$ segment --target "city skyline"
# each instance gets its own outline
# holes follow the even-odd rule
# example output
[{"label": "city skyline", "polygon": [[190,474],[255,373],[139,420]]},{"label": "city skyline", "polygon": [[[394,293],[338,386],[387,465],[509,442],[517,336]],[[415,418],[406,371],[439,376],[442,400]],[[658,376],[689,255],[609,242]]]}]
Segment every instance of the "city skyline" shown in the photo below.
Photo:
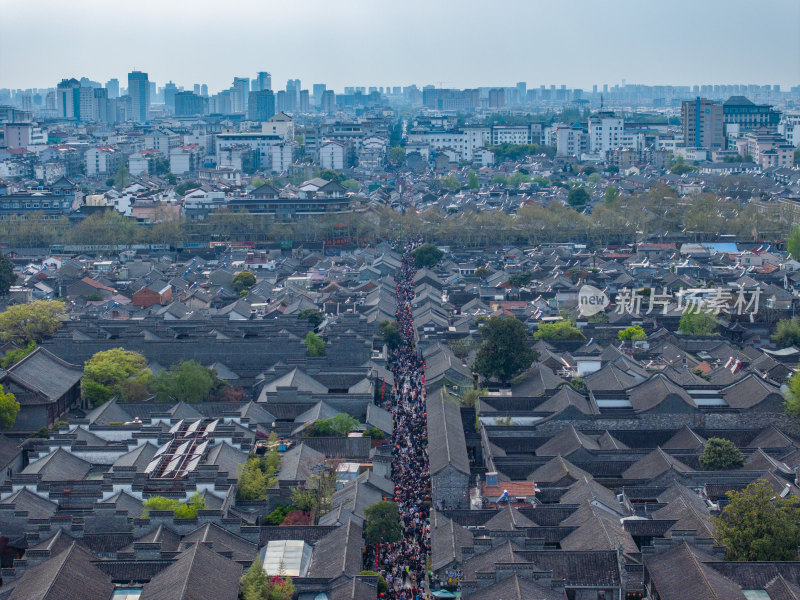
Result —
[{"label": "city skyline", "polygon": [[[255,5],[234,0],[225,13],[207,17],[214,4],[175,2],[154,12],[155,3],[148,0],[133,6],[106,6],[80,0],[67,7],[48,1],[33,6],[14,0],[4,6],[5,18],[0,26],[0,87],[16,89],[52,87],[64,77],[86,77],[102,82],[141,69],[161,86],[169,80],[188,89],[195,83],[207,83],[211,92],[229,88],[234,76],[254,76],[257,71],[271,71],[274,89],[282,89],[287,79],[300,78],[306,87],[319,81],[338,91],[349,86],[400,86],[409,85],[463,88],[512,85],[523,80],[533,87],[552,84],[585,89],[604,84],[678,85],[759,83],[789,88],[800,83],[800,4],[780,0],[742,20],[738,15],[751,3],[711,1],[698,4],[682,0],[665,5],[648,5],[645,12],[639,3],[621,0],[606,5],[600,14],[584,1],[565,7],[548,2],[533,6],[518,2],[502,2],[497,11],[487,13],[477,2],[443,3],[427,6],[415,1],[399,6],[377,6],[357,0],[336,11],[316,0],[278,9],[274,3]],[[69,30],[71,40],[55,54],[50,47],[30,45],[30,30],[51,38]],[[97,50],[115,46],[114,53]],[[476,33],[478,18],[482,29]]]}]

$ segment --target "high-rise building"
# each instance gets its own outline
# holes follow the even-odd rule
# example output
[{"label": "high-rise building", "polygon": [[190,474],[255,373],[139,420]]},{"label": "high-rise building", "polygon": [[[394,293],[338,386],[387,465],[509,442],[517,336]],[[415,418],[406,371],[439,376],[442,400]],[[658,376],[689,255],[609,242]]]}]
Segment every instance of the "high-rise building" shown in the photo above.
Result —
[{"label": "high-rise building", "polygon": [[59,118],[74,119],[78,119],[80,114],[80,82],[74,78],[62,80],[57,86],[56,94],[57,98],[57,114]]},{"label": "high-rise building", "polygon": [[198,96],[201,95],[201,88],[200,84],[193,84],[193,93]]},{"label": "high-rise building", "polygon": [[248,96],[250,89],[250,79],[246,77],[234,77],[233,90],[234,95],[233,102],[233,112],[240,113],[246,113]]},{"label": "high-rise building", "polygon": [[276,99],[276,111],[280,112],[288,110],[287,107],[287,92],[281,90],[277,92]]},{"label": "high-rise building", "polygon": [[301,113],[306,113],[310,112],[309,90],[300,90],[299,97],[298,111]]},{"label": "high-rise building", "polygon": [[209,93],[208,92],[208,85],[206,84],[202,84],[200,94],[204,97],[208,97]]},{"label": "high-rise building", "polygon": [[322,95],[320,106],[320,111],[328,115],[334,114],[335,110],[335,94],[333,90],[325,90]]},{"label": "high-rise building", "polygon": [[175,116],[193,116],[205,114],[205,108],[206,102],[204,98],[195,93],[185,91],[176,93],[174,100],[175,104]]},{"label": "high-rise building", "polygon": [[128,95],[131,99],[132,121],[143,123],[147,121],[151,93],[150,84],[147,73],[134,71],[128,74]]},{"label": "high-rise building", "polygon": [[312,99],[314,107],[318,107],[321,105],[322,97],[327,88],[326,89],[326,84],[313,84],[312,89]]},{"label": "high-rise building", "polygon": [[164,102],[168,109],[175,111],[175,98],[178,92],[177,86],[170,80],[164,87]]},{"label": "high-rise building", "polygon": [[288,79],[286,86],[286,106],[285,110],[289,112],[294,112],[297,110],[299,101],[299,95],[301,84],[300,79]]},{"label": "high-rise building", "polygon": [[275,98],[272,90],[263,90],[259,91],[250,92],[249,96],[248,111],[248,119],[252,121],[268,121],[275,113]]},{"label": "high-rise building", "polygon": [[105,87],[108,92],[108,98],[110,99],[119,98],[119,79],[113,78],[106,83]]},{"label": "high-rise building", "polygon": [[724,131],[723,108],[722,103],[698,97],[694,100],[682,102],[681,111],[681,118],[682,132],[685,146],[691,148],[719,149],[724,148]]},{"label": "high-rise building", "polygon": [[272,90],[271,79],[271,74],[268,72],[258,72],[257,77],[255,81],[256,85],[254,91]]}]

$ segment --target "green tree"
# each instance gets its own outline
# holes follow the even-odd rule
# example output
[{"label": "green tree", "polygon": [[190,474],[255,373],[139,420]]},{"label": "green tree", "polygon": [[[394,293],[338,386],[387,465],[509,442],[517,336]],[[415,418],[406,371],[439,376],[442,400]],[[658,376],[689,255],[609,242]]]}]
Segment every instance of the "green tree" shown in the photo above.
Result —
[{"label": "green tree", "polygon": [[478,176],[476,172],[471,169],[468,174],[467,181],[467,187],[471,190],[478,190],[480,187],[479,180]]},{"label": "green tree", "polygon": [[128,168],[124,161],[121,161],[114,177],[114,185],[116,189],[120,191],[129,185],[131,180],[130,179]]},{"label": "green tree", "polygon": [[198,510],[205,509],[205,500],[198,492],[191,496],[187,502],[182,502],[176,499],[159,496],[154,496],[149,498],[143,502],[143,518],[149,518],[149,512],[152,510],[173,511],[176,518],[187,519],[197,517]]},{"label": "green tree", "polygon": [[578,186],[571,189],[568,194],[568,202],[570,206],[580,209],[584,207],[590,199],[590,195],[583,186]]},{"label": "green tree", "polygon": [[796,417],[800,417],[800,367],[798,370],[788,381],[788,389],[785,393],[785,408],[788,413]]},{"label": "green tree", "polygon": [[307,352],[308,356],[316,357],[325,355],[325,341],[310,330],[304,340],[307,347]]},{"label": "green tree", "polygon": [[786,242],[786,249],[793,259],[797,260],[800,259],[800,228],[795,227],[793,231],[789,237]]},{"label": "green tree", "polygon": [[532,280],[532,273],[528,271],[523,271],[523,272],[510,275],[508,279],[509,284],[514,287],[524,287],[528,285]]},{"label": "green tree", "polygon": [[139,353],[121,348],[116,348],[95,353],[90,359],[85,362],[82,383],[82,393],[84,398],[96,406],[101,404],[113,397],[117,396],[124,400],[141,400],[141,397],[131,398],[129,392],[131,388],[127,387],[128,382],[148,382],[151,374],[147,366],[146,358]]},{"label": "green tree", "polygon": [[243,271],[236,274],[233,279],[232,284],[233,287],[236,292],[240,293],[245,290],[250,289],[256,282],[256,276],[252,273],[247,271]]},{"label": "green tree", "polygon": [[440,178],[439,182],[443,188],[453,192],[457,192],[461,189],[461,185],[457,177],[454,174],[450,173]]},{"label": "green tree", "polygon": [[4,429],[11,429],[15,423],[17,415],[20,409],[20,404],[16,399],[15,395],[10,392],[5,392],[2,385],[0,385],[0,426]]},{"label": "green tree", "polygon": [[349,178],[342,181],[342,185],[346,188],[351,191],[356,192],[361,188],[361,184],[355,179]]},{"label": "green tree", "polygon": [[244,574],[240,580],[241,600],[291,600],[295,591],[291,578],[280,575],[269,576],[264,569],[259,554]]},{"label": "green tree", "polygon": [[744,456],[734,443],[727,439],[712,437],[707,442],[703,452],[699,458],[699,462],[702,468],[707,471],[715,471],[726,470],[741,467],[744,461]]},{"label": "green tree", "polygon": [[395,322],[386,320],[380,323],[379,328],[380,333],[383,339],[390,351],[396,350],[402,344],[402,338],[397,325]]},{"label": "green tree", "polygon": [[534,335],[534,339],[547,341],[558,340],[572,340],[585,338],[582,332],[575,325],[572,321],[566,320],[563,320],[552,323],[540,323]]},{"label": "green tree", "polygon": [[246,501],[253,500],[266,500],[267,480],[266,474],[261,470],[259,457],[251,457],[238,467],[240,469],[237,488],[237,499]]},{"label": "green tree", "polygon": [[706,312],[691,311],[687,310],[681,317],[679,324],[679,332],[689,335],[702,336],[711,336],[716,330],[717,326],[717,322],[711,315]]},{"label": "green tree", "polygon": [[777,495],[770,484],[763,480],[757,480],[748,485],[743,491],[728,491],[729,501],[719,517],[711,517],[715,527],[715,538],[717,543],[727,548],[726,559],[733,561],[789,561],[797,559],[797,549],[800,544],[800,504],[795,497],[782,498]]},{"label": "green tree", "polygon": [[604,198],[604,202],[607,204],[612,204],[619,199],[620,195],[619,189],[615,186],[608,186],[605,191]]},{"label": "green tree", "polygon": [[331,436],[338,437],[345,437],[359,426],[359,421],[346,413],[339,413],[333,417],[325,419],[319,419],[313,423],[313,426],[307,430],[308,435],[312,437],[327,437]]},{"label": "green tree", "polygon": [[633,325],[635,326],[630,326],[618,332],[618,339],[621,341],[642,341],[646,339],[646,334],[643,328],[639,325]]},{"label": "green tree", "polygon": [[394,146],[389,149],[389,158],[392,162],[400,164],[404,161],[406,156],[406,152],[404,148],[400,146]]},{"label": "green tree", "polygon": [[304,309],[297,313],[297,317],[298,319],[307,321],[311,326],[315,330],[324,320],[324,316],[321,311],[311,308],[307,308],[309,309]]},{"label": "green tree", "polygon": [[26,345],[32,342],[41,342],[44,338],[53,334],[61,327],[66,311],[64,302],[53,300],[40,300],[25,304],[12,306],[0,314],[0,341],[11,342],[21,345]]},{"label": "green tree", "polygon": [[381,501],[365,509],[364,513],[365,517],[364,537],[368,544],[383,543],[393,543],[400,540],[402,533],[398,508],[396,503],[388,501]]},{"label": "green tree", "polygon": [[16,277],[13,271],[13,264],[9,257],[6,254],[0,253],[0,298],[9,292],[10,287],[14,284]]},{"label": "green tree", "polygon": [[441,250],[429,242],[418,247],[412,254],[416,268],[430,267],[434,266],[440,261],[444,254]]},{"label": "green tree", "polygon": [[318,490],[300,488],[296,488],[292,491],[291,498],[292,504],[296,509],[308,512],[316,513],[320,506]]},{"label": "green tree", "polygon": [[484,267],[479,267],[474,271],[474,276],[480,279],[482,279],[486,277],[490,274],[489,270]]},{"label": "green tree", "polygon": [[319,177],[328,181],[333,181],[337,183],[342,183],[344,179],[342,175],[335,171],[329,169],[325,169],[320,172]]},{"label": "green tree", "polygon": [[800,346],[800,320],[793,318],[791,319],[781,319],[777,324],[774,332],[770,338],[778,344],[782,349],[793,345]]},{"label": "green tree", "polygon": [[35,342],[30,342],[27,346],[13,350],[8,350],[2,360],[0,360],[0,367],[6,368],[14,364],[34,351],[37,347]]},{"label": "green tree", "polygon": [[476,345],[474,341],[471,338],[467,337],[465,338],[457,339],[449,342],[449,347],[458,358],[463,360],[467,358]]},{"label": "green tree", "polygon": [[178,185],[175,190],[177,195],[183,196],[187,191],[195,189],[201,186],[199,183],[194,181],[187,181]]},{"label": "green tree", "polygon": [[370,427],[363,432],[363,437],[369,437],[374,440],[382,440],[386,438],[385,432],[376,427]]},{"label": "green tree", "polygon": [[527,341],[527,334],[524,324],[513,316],[499,316],[484,320],[479,330],[483,341],[477,353],[473,369],[487,379],[496,378],[502,383],[507,383],[516,375],[530,366],[538,357],[538,353],[529,347]]},{"label": "green tree", "polygon": [[220,383],[211,369],[192,360],[175,363],[168,369],[163,370],[154,377],[151,388],[158,402],[199,402],[207,400],[211,393]]}]

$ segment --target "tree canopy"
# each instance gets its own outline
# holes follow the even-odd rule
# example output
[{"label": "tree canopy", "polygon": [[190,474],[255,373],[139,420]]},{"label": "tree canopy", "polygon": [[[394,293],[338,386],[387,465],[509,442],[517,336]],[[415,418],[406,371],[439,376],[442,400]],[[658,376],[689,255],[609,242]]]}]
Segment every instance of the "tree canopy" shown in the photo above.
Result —
[{"label": "tree canopy", "polygon": [[269,576],[264,569],[260,556],[258,555],[243,575],[240,581],[241,596],[242,600],[291,600],[294,594],[294,586],[291,578],[278,575]]},{"label": "tree canopy", "polygon": [[510,381],[514,376],[530,366],[532,362],[538,358],[538,353],[528,346],[526,329],[523,323],[514,317],[508,316],[500,316],[487,319],[483,322],[479,330],[483,341],[477,353],[473,369],[487,379],[496,378],[503,383]]},{"label": "tree canopy", "polygon": [[154,377],[151,388],[158,402],[199,402],[207,400],[213,390],[221,384],[212,369],[204,366],[192,360],[179,362],[160,372]]},{"label": "tree canopy", "polygon": [[61,327],[62,321],[66,313],[65,302],[53,300],[39,300],[30,303],[12,306],[0,314],[0,340],[13,342],[22,345],[26,345],[32,342],[41,342],[44,338],[53,334]]},{"label": "tree canopy", "polygon": [[562,320],[551,323],[540,323],[533,337],[537,340],[553,341],[554,340],[568,340],[581,339],[585,337],[582,332],[578,329],[572,321],[566,320]]},{"label": "tree canopy", "polygon": [[793,318],[791,319],[781,319],[777,324],[775,328],[775,332],[771,335],[771,339],[782,348],[793,346],[800,346],[800,320]]},{"label": "tree canopy", "polygon": [[704,336],[710,336],[716,331],[717,323],[713,316],[705,312],[700,312],[687,310],[681,317],[679,324],[679,332],[689,335]]},{"label": "tree canopy", "polygon": [[115,348],[95,353],[84,365],[84,375],[82,381],[82,392],[85,399],[97,406],[116,396],[124,400],[143,400],[142,396],[147,394],[151,373],[147,367],[147,362],[144,356],[136,352],[119,348]]},{"label": "tree canopy", "polygon": [[412,254],[415,264],[417,268],[429,267],[433,266],[439,262],[443,256],[443,252],[433,244],[427,243],[418,247]]},{"label": "tree canopy", "polygon": [[800,544],[800,504],[795,497],[782,498],[778,497],[770,484],[763,480],[758,480],[748,485],[743,491],[728,491],[729,502],[718,517],[711,517],[716,528],[715,535],[717,543],[727,548],[726,559],[733,561],[789,561],[797,559],[797,549]]},{"label": "tree canopy", "polygon": [[397,325],[395,322],[386,320],[380,323],[379,328],[380,333],[389,349],[392,351],[397,349],[402,344],[402,338]]},{"label": "tree canopy", "polygon": [[582,185],[571,189],[568,193],[568,201],[569,205],[579,209],[584,207],[590,199],[590,195]]},{"label": "tree canopy", "polygon": [[304,340],[307,347],[307,352],[308,356],[316,357],[325,355],[325,341],[313,332],[309,331]]},{"label": "tree canopy", "polygon": [[800,260],[800,228],[795,227],[793,231],[786,241],[786,250],[791,256],[794,260]]},{"label": "tree canopy", "polygon": [[196,518],[198,511],[205,508],[205,500],[198,492],[191,496],[187,502],[182,502],[176,499],[159,496],[154,496],[149,498],[143,502],[143,518],[149,518],[149,512],[152,510],[173,511],[176,518],[186,519],[189,518]]},{"label": "tree canopy", "polygon": [[646,339],[646,334],[643,328],[639,325],[634,325],[626,328],[618,332],[618,339],[621,341],[642,341]]},{"label": "tree canopy", "polygon": [[800,371],[798,371],[788,380],[788,388],[785,394],[785,406],[786,412],[796,417],[800,417]]},{"label": "tree canopy", "polygon": [[16,399],[15,395],[10,392],[5,392],[3,386],[0,384],[0,427],[4,429],[11,429],[14,425],[18,413],[20,409],[20,404]]},{"label": "tree canopy", "polygon": [[727,470],[735,468],[741,467],[744,461],[744,456],[734,443],[729,440],[722,438],[710,438],[707,442],[703,452],[699,458],[699,463],[704,470],[711,471]]},{"label": "tree canopy", "polygon": [[240,293],[245,290],[250,289],[256,282],[256,276],[252,273],[247,271],[243,271],[236,274],[233,279],[232,284],[235,291]]},{"label": "tree canopy", "polygon": [[393,543],[400,540],[402,533],[399,511],[396,503],[388,501],[381,501],[364,510],[365,519],[364,536],[368,544],[383,543]]},{"label": "tree canopy", "polygon": [[13,264],[10,259],[6,254],[0,253],[0,296],[7,294],[11,286],[15,281],[16,278],[13,272]]},{"label": "tree canopy", "polygon": [[345,437],[359,426],[359,421],[346,413],[339,413],[333,417],[325,419],[318,419],[303,433],[308,437]]}]

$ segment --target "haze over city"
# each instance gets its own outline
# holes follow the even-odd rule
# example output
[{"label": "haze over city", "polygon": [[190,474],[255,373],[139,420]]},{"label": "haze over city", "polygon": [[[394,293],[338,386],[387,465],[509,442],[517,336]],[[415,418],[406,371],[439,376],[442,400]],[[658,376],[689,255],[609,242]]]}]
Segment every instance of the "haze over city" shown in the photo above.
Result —
[{"label": "haze over city", "polygon": [[46,87],[70,75],[104,81],[138,68],[160,83],[172,80],[184,86],[203,81],[214,91],[228,87],[232,76],[262,70],[266,64],[276,82],[298,77],[305,81],[326,82],[331,90],[356,85],[433,85],[457,88],[512,84],[523,79],[531,85],[552,84],[588,89],[594,84],[638,83],[675,85],[745,83],[793,85],[800,81],[800,4],[793,0],[778,0],[756,4],[743,0],[679,0],[664,2],[574,0],[569,2],[508,0],[490,3],[475,0],[386,2],[368,0],[280,2],[186,0],[125,2],[5,0],[0,8],[0,88]]}]

